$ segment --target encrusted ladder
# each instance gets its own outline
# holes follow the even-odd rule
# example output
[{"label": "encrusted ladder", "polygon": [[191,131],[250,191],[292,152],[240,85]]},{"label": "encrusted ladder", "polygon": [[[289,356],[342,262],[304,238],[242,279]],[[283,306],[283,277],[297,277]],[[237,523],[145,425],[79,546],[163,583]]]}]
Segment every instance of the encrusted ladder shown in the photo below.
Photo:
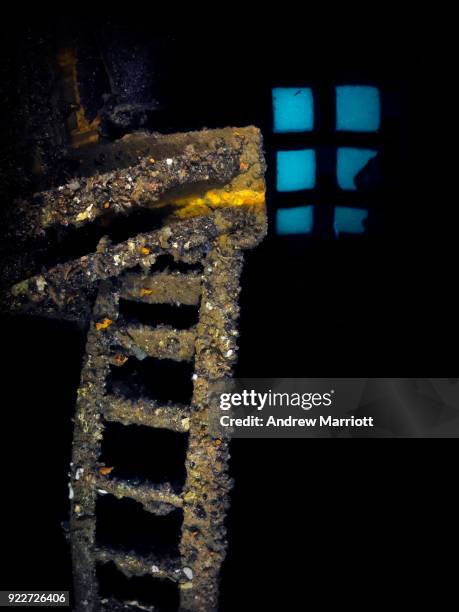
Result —
[{"label": "encrusted ladder", "polygon": [[[100,600],[96,572],[96,564],[112,562],[128,577],[149,575],[155,578],[173,580],[179,585],[181,610],[208,612],[217,609],[219,574],[226,548],[224,520],[228,503],[230,481],[227,474],[228,442],[211,436],[209,425],[209,385],[231,376],[237,350],[237,332],[239,281],[244,250],[256,247],[267,233],[265,169],[261,133],[255,126],[172,134],[131,134],[118,141],[77,150],[78,176],[66,184],[35,195],[32,202],[19,200],[14,209],[14,234],[21,240],[41,241],[47,233],[63,227],[68,236],[88,224],[110,224],[110,220],[138,213],[154,213],[158,229],[147,229],[117,244],[101,239],[95,252],[56,265],[14,284],[6,293],[7,310],[77,322],[85,328],[90,321],[86,354],[78,392],[70,486],[71,508],[71,534],[77,611],[122,610],[126,603]],[[101,442],[106,421],[188,433],[185,486],[179,493],[171,485],[136,484],[113,477],[100,467]],[[147,512],[163,515],[180,509],[183,519],[178,558],[141,557],[133,552],[100,547],[96,540],[96,504],[99,494],[131,499],[141,504]],[[106,384],[111,368],[123,366],[125,358],[142,359],[144,355],[159,359],[185,360],[194,363],[193,396],[189,407],[157,404],[141,397],[129,400],[111,392]],[[126,324],[119,312],[119,298],[154,303],[199,305],[198,325],[187,330]],[[157,258],[165,256],[186,264],[203,266],[201,274],[153,273]]]},{"label": "encrusted ladder", "polygon": [[[214,379],[230,374],[236,353],[239,282],[243,258],[241,250],[215,242],[204,261],[202,274],[129,274],[103,283],[99,291],[87,340],[87,349],[78,393],[73,450],[71,490],[72,505],[71,522],[72,550],[76,581],[77,610],[92,611],[113,608],[113,602],[104,605],[99,598],[95,565],[112,561],[127,577],[148,575],[177,582],[180,588],[180,610],[210,611],[217,609],[219,573],[226,550],[224,519],[227,510],[230,481],[227,474],[228,441],[212,438],[208,426],[208,385]],[[101,475],[98,464],[105,421],[133,424],[188,433],[189,439],[186,459],[187,477],[183,491],[178,495],[171,485],[133,484]],[[153,550],[148,558],[133,553],[99,546],[96,540],[96,504],[98,495],[108,495],[138,501],[147,512],[164,515],[178,508],[184,509],[179,558],[158,558]],[[133,360],[141,353],[149,357],[194,361],[194,388],[192,405],[188,407],[162,407],[146,399],[126,400],[106,393],[106,381],[111,367],[122,365],[119,348]],[[119,296],[152,303],[200,303],[199,323],[189,331],[144,326],[126,327],[119,323]]]}]

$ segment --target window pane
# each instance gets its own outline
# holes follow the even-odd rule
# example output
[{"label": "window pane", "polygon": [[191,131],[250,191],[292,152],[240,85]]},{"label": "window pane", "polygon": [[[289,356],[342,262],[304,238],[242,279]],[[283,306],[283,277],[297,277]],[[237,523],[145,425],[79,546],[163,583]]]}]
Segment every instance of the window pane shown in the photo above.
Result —
[{"label": "window pane", "polygon": [[298,151],[281,151],[277,153],[277,190],[281,192],[288,192],[306,189],[311,189],[315,187],[316,165],[316,158],[314,150],[302,150]]},{"label": "window pane", "polygon": [[342,87],[337,87],[337,130],[342,131],[371,132],[379,130],[381,121],[381,103],[379,90],[375,87],[363,86],[344,86]]},{"label": "window pane", "polygon": [[304,234],[312,232],[314,220],[314,213],[313,206],[309,206],[305,207],[300,207],[289,209],[279,209],[277,212],[277,233],[280,235]]},{"label": "window pane", "polygon": [[287,132],[299,132],[312,130],[314,125],[314,116],[313,97],[312,90],[308,88],[274,88],[273,93],[274,127],[274,131],[278,133]]},{"label": "window pane", "polygon": [[335,207],[335,216],[334,225],[336,234],[339,235],[340,233],[361,234],[365,232],[365,227],[363,224],[368,217],[368,211],[363,209],[358,209],[343,207]]},{"label": "window pane", "polygon": [[377,152],[373,150],[349,148],[338,149],[337,162],[337,175],[339,187],[344,190],[356,190],[355,178],[361,170],[365,167],[367,163],[377,155]]}]

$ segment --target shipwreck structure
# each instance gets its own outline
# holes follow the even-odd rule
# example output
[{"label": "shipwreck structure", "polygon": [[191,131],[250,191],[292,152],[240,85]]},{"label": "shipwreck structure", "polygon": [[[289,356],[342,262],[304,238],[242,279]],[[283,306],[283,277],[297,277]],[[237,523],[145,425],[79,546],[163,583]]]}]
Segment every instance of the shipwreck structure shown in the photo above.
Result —
[{"label": "shipwreck structure", "polygon": [[[136,609],[136,605],[99,597],[96,566],[111,562],[128,577],[145,575],[179,584],[180,610],[207,612],[217,609],[219,576],[227,545],[224,523],[231,484],[228,474],[228,440],[214,438],[209,429],[209,384],[231,376],[237,353],[240,280],[244,250],[254,248],[266,234],[264,163],[260,131],[252,127],[170,135],[132,134],[112,143],[92,145],[89,153],[78,150],[80,166],[76,178],[53,190],[38,194],[32,202],[22,202],[15,208],[17,238],[40,237],[56,228],[71,233],[92,223],[104,227],[144,211],[155,212],[155,225],[116,243],[102,236],[94,252],[62,262],[12,286],[7,295],[10,311],[73,320],[88,327],[86,350],[77,397],[70,484],[71,512],[70,527],[77,611]],[[100,465],[101,444],[107,422],[182,432],[188,436],[185,486],[180,490],[170,484],[122,480],[111,473],[112,468]],[[96,522],[98,498],[108,496],[135,500],[146,512],[161,516],[178,511],[182,518],[178,556],[159,556],[154,549],[147,556],[101,544],[97,541]],[[127,395],[107,383],[110,372],[149,358],[194,363],[192,400],[189,405],[162,404],[141,392]],[[191,305],[199,308],[198,323],[187,330],[163,325],[153,326],[127,320],[120,310],[120,300],[149,304]],[[189,271],[155,268],[158,261],[165,256],[181,265],[195,266]]]}]

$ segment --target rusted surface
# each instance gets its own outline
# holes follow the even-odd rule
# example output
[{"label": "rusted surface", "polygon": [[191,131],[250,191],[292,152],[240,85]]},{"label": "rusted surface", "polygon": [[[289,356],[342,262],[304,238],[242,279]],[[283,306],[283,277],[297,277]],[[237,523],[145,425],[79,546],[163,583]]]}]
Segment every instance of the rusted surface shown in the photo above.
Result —
[{"label": "rusted surface", "polygon": [[[32,201],[17,200],[11,225],[18,240],[43,237],[50,228],[78,228],[99,219],[131,214],[139,209],[171,208],[164,212],[173,216],[196,216],[211,211],[213,207],[232,205],[231,201],[224,203],[225,194],[241,193],[240,199],[256,201],[258,193],[264,188],[263,169],[260,164],[259,149],[254,128],[236,129],[221,129],[166,136],[128,136],[119,144],[90,148],[92,164],[82,156],[80,175],[55,189],[36,194]],[[102,156],[103,164],[96,164],[97,156]],[[195,203],[203,198],[203,203]]]},{"label": "rusted surface", "polygon": [[37,197],[40,205],[32,208],[29,223],[38,232],[54,226],[69,226],[80,227],[101,217],[117,214],[128,214],[137,208],[158,206],[165,203],[165,194],[173,190],[184,186],[228,183],[239,170],[239,154],[223,144],[215,150],[210,160],[208,154],[186,154],[160,161],[149,158],[143,159],[135,166],[126,169],[73,181],[53,191],[44,192]]},{"label": "rusted surface", "polygon": [[198,273],[190,273],[186,274],[165,272],[154,275],[149,275],[129,274],[125,275],[121,295],[121,297],[129,300],[153,304],[174,304],[179,303],[185,305],[195,306],[199,303],[201,292],[202,275]]},{"label": "rusted surface", "polygon": [[[88,334],[85,361],[83,365],[75,415],[71,478],[69,485],[69,496],[71,500],[71,515],[72,559],[75,570],[74,575],[75,596],[78,610],[97,610],[97,592],[96,567],[94,559],[95,537],[95,509],[98,492],[95,482],[103,432],[103,423],[96,399],[105,396],[106,382],[109,371],[109,362],[107,356],[110,351],[105,340],[93,321]],[[111,290],[111,283],[106,283],[100,288],[99,296],[94,309],[94,319],[107,318],[113,320],[117,317],[116,297]]]},{"label": "rusted surface", "polygon": [[168,326],[159,326],[152,328],[148,326],[138,324],[136,325],[130,325],[122,329],[116,336],[116,340],[135,354],[140,350],[147,356],[162,359],[169,359],[175,361],[192,361],[195,350],[196,329],[192,328],[185,330],[176,330]]},{"label": "rusted surface", "polygon": [[192,264],[199,262],[205,258],[209,243],[223,232],[227,232],[227,240],[243,248],[250,248],[251,241],[246,236],[266,231],[265,219],[257,212],[240,208],[223,208],[208,216],[182,221],[147,234],[140,234],[116,246],[108,246],[102,251],[87,255],[75,261],[65,263],[15,285],[7,293],[5,298],[10,312],[27,312],[78,321],[87,318],[89,314],[88,307],[94,296],[97,281],[120,275],[124,271],[140,265],[147,269],[154,265],[158,257],[169,253],[177,260]]},{"label": "rusted surface", "polygon": [[172,404],[166,407],[160,406],[155,402],[146,398],[140,397],[134,401],[114,395],[110,395],[109,401],[104,401],[102,405],[103,415],[106,421],[117,422],[127,425],[141,425],[158,429],[166,429],[181,433],[188,433],[190,426],[190,416],[191,412],[189,408]]},{"label": "rusted surface", "polygon": [[[120,291],[113,284],[109,289],[105,287],[99,297],[88,340],[88,349],[92,352],[90,360],[97,383],[89,388],[84,383],[88,375],[84,368],[78,402],[74,454],[74,490],[72,532],[76,572],[84,574],[84,589],[79,599],[90,603],[80,609],[97,610],[97,584],[94,576],[87,568],[88,563],[113,561],[127,575],[151,575],[151,566],[155,565],[155,572],[179,583],[182,610],[211,611],[217,609],[219,575],[226,552],[225,520],[231,483],[227,473],[229,456],[227,441],[213,438],[208,429],[208,386],[216,380],[230,376],[237,356],[237,332],[239,284],[243,261],[242,251],[222,234],[210,243],[211,247],[203,262],[199,317],[196,329],[178,332],[190,339],[195,363],[193,404],[188,408],[160,407],[142,398],[128,400],[108,394],[101,379],[106,379],[108,365],[120,356],[114,349],[127,329],[115,310]],[[183,490],[177,493],[172,485],[157,487],[148,482],[140,485],[114,479],[108,474],[105,478],[95,471],[102,431],[100,417],[127,425],[138,424],[188,432],[189,440],[186,463],[187,477]],[[95,546],[93,525],[96,509],[96,496],[109,494],[119,498],[127,497],[140,502],[145,510],[164,516],[178,506],[184,510],[178,566],[171,572],[170,561],[146,560],[132,553],[114,550],[95,553],[96,559],[87,556],[87,550]],[[130,340],[143,351],[165,358],[184,358],[180,344],[170,347],[160,356],[157,351],[157,338],[172,336],[170,330],[143,326],[136,337],[131,333]],[[155,338],[155,350],[149,343]]]},{"label": "rusted surface", "polygon": [[231,376],[237,353],[237,323],[239,315],[238,299],[240,288],[239,283],[243,260],[242,253],[230,245],[221,236],[206,260],[200,316],[196,345],[195,367],[196,377],[194,388],[193,405],[197,408],[191,417],[189,446],[187,456],[187,479],[184,491],[184,526],[180,551],[184,563],[193,569],[193,582],[182,589],[182,604],[184,610],[216,610],[218,606],[218,585],[221,566],[226,554],[226,534],[225,521],[229,500],[229,494],[232,484],[228,474],[229,449],[227,441],[213,438],[208,430],[209,384],[219,378]]},{"label": "rusted surface", "polygon": [[123,480],[101,477],[93,483],[98,487],[99,494],[109,494],[119,499],[127,498],[135,500],[143,506],[146,511],[163,516],[168,514],[176,508],[183,508],[183,501],[181,497],[175,493],[172,487],[168,484],[155,486],[150,484],[132,484]]}]

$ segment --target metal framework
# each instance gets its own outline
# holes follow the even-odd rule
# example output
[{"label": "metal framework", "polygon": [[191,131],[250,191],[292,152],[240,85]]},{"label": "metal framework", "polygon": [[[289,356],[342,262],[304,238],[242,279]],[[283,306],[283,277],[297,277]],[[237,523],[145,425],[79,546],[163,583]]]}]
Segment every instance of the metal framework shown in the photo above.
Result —
[{"label": "metal framework", "polygon": [[[16,310],[77,319],[84,316],[96,287],[97,292],[89,323],[85,356],[77,398],[70,487],[72,556],[74,566],[76,609],[80,612],[123,609],[126,603],[100,599],[96,570],[98,564],[114,563],[127,577],[148,575],[156,579],[176,581],[180,594],[180,610],[210,612],[217,609],[220,569],[226,553],[225,519],[231,482],[228,475],[228,441],[211,434],[209,426],[209,386],[231,376],[237,353],[240,281],[244,250],[255,247],[264,237],[267,225],[264,203],[264,165],[259,131],[253,128],[217,132],[221,148],[209,147],[209,159],[204,159],[211,131],[182,137],[185,152],[180,161],[167,157],[162,166],[169,185],[176,183],[169,167],[175,162],[180,184],[186,184],[185,168],[196,182],[202,169],[204,181],[209,178],[209,165],[226,178],[223,185],[174,201],[178,216],[153,232],[139,235],[117,246],[107,245],[77,261],[62,264],[11,288],[10,305]],[[107,421],[187,433],[186,480],[183,490],[177,491],[172,484],[134,483],[116,478],[100,467],[101,443]],[[147,512],[165,516],[179,508],[183,515],[178,558],[159,557],[153,549],[148,557],[98,544],[96,531],[97,501],[102,494],[134,500]],[[193,362],[193,397],[189,406],[162,405],[144,396],[126,398],[109,390],[106,381],[112,369],[123,368],[127,361],[148,358]],[[195,305],[200,310],[197,326],[183,330],[129,323],[119,312],[120,299],[153,304]],[[45,194],[41,211],[33,214],[45,224],[58,221],[62,209],[67,223],[86,221],[81,212],[83,197],[90,200],[89,211],[95,209],[94,185],[102,182],[99,176],[80,187],[85,194],[74,204],[51,208],[60,192]],[[201,265],[202,272],[154,271],[158,256],[169,255],[177,262]],[[132,184],[133,168],[118,173],[117,190]],[[194,167],[187,166],[186,155],[196,156],[195,143],[205,143]],[[137,187],[145,184],[146,167],[142,166]],[[171,155],[169,138],[163,155]],[[159,172],[154,176],[158,185],[163,175]],[[222,146],[227,163],[221,163]],[[102,206],[96,215],[105,213]]]},{"label": "metal framework", "polygon": [[[242,264],[242,251],[231,246],[224,248],[218,239],[202,263],[205,270],[201,277],[193,275],[194,292],[199,288],[200,312],[198,326],[189,330],[177,330],[165,327],[153,328],[147,326],[125,327],[119,323],[118,301],[120,294],[132,294],[132,283],[142,288],[137,299],[151,299],[150,289],[142,289],[154,285],[158,279],[163,287],[170,280],[177,288],[175,296],[168,294],[167,301],[173,299],[180,303],[180,284],[189,284],[191,279],[186,275],[142,275],[106,282],[99,291],[88,336],[86,354],[78,395],[73,452],[71,533],[77,597],[80,610],[98,610],[96,563],[112,561],[128,576],[146,575],[173,580],[180,584],[182,610],[212,610],[217,608],[218,577],[226,549],[224,521],[227,507],[230,484],[227,473],[228,455],[228,441],[213,438],[208,431],[208,405],[207,392],[209,381],[230,374],[236,351],[239,281]],[[189,433],[189,442],[186,462],[187,480],[183,491],[177,495],[172,486],[134,485],[99,474],[98,466],[104,420]],[[121,498],[130,498],[140,503],[146,511],[163,515],[177,508],[184,509],[179,559],[158,559],[154,554],[146,559],[135,554],[98,547],[95,540],[96,510],[97,495],[108,494]],[[149,399],[127,400],[106,393],[105,382],[111,366],[117,367],[125,358],[136,359],[137,348],[150,357],[194,361],[195,367],[193,400],[191,406],[161,406]],[[164,298],[158,293],[154,299],[161,303]]]}]

